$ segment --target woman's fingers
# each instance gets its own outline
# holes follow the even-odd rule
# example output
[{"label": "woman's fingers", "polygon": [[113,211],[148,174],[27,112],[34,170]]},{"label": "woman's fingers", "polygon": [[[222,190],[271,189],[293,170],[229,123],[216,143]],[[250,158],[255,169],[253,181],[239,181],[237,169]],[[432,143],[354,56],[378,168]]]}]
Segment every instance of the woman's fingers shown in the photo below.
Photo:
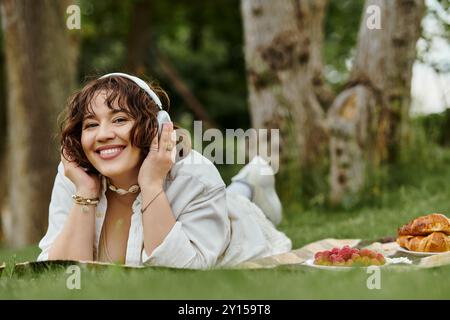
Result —
[{"label": "woman's fingers", "polygon": [[153,139],[150,146],[150,152],[158,152],[158,146],[159,148],[158,139],[158,134],[156,134]]},{"label": "woman's fingers", "polygon": [[160,142],[160,147],[159,151],[162,152],[171,151],[172,148],[173,150],[174,145],[172,137],[173,128],[173,124],[171,122],[169,123],[164,123]]},{"label": "woman's fingers", "polygon": [[70,168],[76,168],[80,166],[74,161],[72,157],[69,156],[65,150],[62,150],[61,155],[61,162],[62,162],[65,169],[66,170]]}]

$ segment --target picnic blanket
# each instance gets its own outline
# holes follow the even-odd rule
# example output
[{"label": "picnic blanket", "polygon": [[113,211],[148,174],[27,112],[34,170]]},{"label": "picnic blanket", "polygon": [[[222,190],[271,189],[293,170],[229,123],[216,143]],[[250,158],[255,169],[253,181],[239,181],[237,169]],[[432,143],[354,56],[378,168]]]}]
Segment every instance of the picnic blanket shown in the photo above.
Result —
[{"label": "picnic blanket", "polygon": [[[402,265],[402,267],[409,268],[429,268],[450,265],[450,252],[423,257],[419,257],[399,250],[399,245],[395,242],[395,238],[386,238],[375,241],[356,239],[340,239],[328,238],[311,243],[299,248],[286,253],[271,256],[247,261],[231,268],[232,269],[252,269],[273,268],[281,266],[303,266],[303,263],[309,259],[313,258],[316,252],[325,250],[329,250],[335,247],[342,247],[346,245],[358,248],[367,248],[381,253],[387,257],[406,257],[412,261],[412,265]],[[20,274],[31,271],[40,271],[56,267],[67,266],[75,264],[84,266],[88,268],[120,267],[126,269],[150,268],[145,266],[133,266],[117,265],[108,263],[87,261],[88,262],[74,261],[33,261],[31,262],[16,263],[12,271],[15,274]],[[0,266],[0,276],[8,266],[4,264]]]},{"label": "picnic blanket", "polygon": [[309,259],[313,258],[315,253],[319,251],[329,250],[335,247],[341,248],[346,245],[362,249],[365,248],[376,251],[383,254],[384,256],[392,258],[405,257],[412,261],[412,265],[403,265],[406,267],[431,268],[446,265],[450,265],[450,252],[422,257],[400,251],[400,246],[395,242],[395,238],[384,238],[377,241],[372,241],[357,239],[338,239],[330,238],[317,241],[306,245],[298,249],[293,250],[289,252],[268,257],[247,261],[237,266],[239,268],[247,268],[251,269],[260,268],[272,268],[284,265],[301,265]]}]

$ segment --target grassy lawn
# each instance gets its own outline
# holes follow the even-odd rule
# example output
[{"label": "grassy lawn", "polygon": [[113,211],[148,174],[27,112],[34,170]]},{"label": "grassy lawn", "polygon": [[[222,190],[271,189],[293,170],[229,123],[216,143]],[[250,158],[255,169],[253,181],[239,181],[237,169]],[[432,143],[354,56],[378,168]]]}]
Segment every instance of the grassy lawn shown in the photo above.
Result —
[{"label": "grassy lawn", "polygon": [[[369,290],[366,285],[369,274],[362,270],[353,270],[342,272],[314,269],[303,266],[288,266],[265,270],[216,270],[208,271],[176,270],[165,268],[149,268],[141,270],[125,270],[115,267],[100,269],[82,269],[81,280],[81,290],[68,290],[65,283],[68,276],[62,267],[38,273],[28,273],[21,276],[14,274],[7,268],[0,279],[0,299],[119,299],[316,299],[450,299],[450,282],[446,280],[450,272],[450,266],[423,270],[409,270],[393,268],[381,269],[381,290]],[[330,209],[310,207],[306,209],[297,202],[286,207],[284,220],[280,227],[293,241],[295,249],[323,237],[377,239],[387,236],[395,236],[397,227],[420,215],[433,212],[449,214],[450,202],[449,186],[450,182],[450,152],[441,150],[434,158],[440,158],[432,163],[421,163],[416,166],[398,167],[389,172],[396,183],[386,184],[375,201],[352,209]],[[23,261],[34,260],[38,253],[36,246],[17,251],[0,249],[0,262]]]}]

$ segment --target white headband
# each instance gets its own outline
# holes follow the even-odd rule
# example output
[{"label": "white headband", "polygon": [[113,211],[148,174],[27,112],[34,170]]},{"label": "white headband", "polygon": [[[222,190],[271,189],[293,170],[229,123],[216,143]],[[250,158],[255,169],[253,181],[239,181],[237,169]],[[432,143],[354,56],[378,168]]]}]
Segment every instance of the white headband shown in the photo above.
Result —
[{"label": "white headband", "polygon": [[99,79],[102,79],[106,77],[114,76],[118,76],[130,79],[131,80],[135,83],[141,88],[149,94],[149,95],[152,99],[157,105],[160,109],[160,110],[164,110],[162,108],[162,104],[159,98],[154,91],[150,88],[146,82],[139,78],[125,73],[110,73],[100,77]]}]

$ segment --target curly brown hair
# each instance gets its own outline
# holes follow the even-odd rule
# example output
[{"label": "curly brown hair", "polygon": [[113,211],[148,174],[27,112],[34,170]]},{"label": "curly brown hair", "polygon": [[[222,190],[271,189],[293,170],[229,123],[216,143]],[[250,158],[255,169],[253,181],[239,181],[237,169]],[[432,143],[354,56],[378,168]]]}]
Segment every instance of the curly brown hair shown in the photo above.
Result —
[{"label": "curly brown hair", "polygon": [[[120,110],[127,114],[136,121],[130,132],[130,141],[131,145],[141,149],[142,161],[149,152],[150,145],[152,140],[156,134],[158,128],[156,115],[160,109],[147,93],[132,81],[126,78],[118,76],[111,76],[101,79],[95,78],[87,83],[84,87],[69,98],[67,107],[58,118],[65,117],[60,125],[60,136],[61,150],[64,150],[63,155],[67,160],[74,161],[89,172],[97,174],[99,173],[92,165],[87,158],[83,150],[81,143],[82,123],[85,116],[93,113],[91,102],[102,90],[106,93],[106,97],[105,101],[109,109],[116,109],[112,106],[116,101]],[[166,111],[168,111],[170,104],[170,100],[167,93],[157,85],[149,84],[151,88],[159,97]],[[174,125],[175,129],[179,128]]]}]

